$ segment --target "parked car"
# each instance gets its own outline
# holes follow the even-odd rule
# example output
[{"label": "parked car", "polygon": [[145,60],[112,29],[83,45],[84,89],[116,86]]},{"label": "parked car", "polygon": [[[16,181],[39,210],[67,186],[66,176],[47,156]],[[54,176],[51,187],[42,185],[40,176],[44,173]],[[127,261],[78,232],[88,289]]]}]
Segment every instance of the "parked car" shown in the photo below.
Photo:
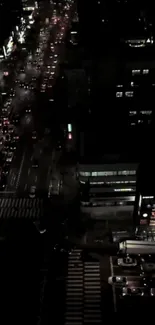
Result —
[{"label": "parked car", "polygon": [[127,284],[127,278],[123,276],[112,276],[114,277],[109,277],[108,280],[108,282],[110,285],[123,286]]},{"label": "parked car", "polygon": [[133,287],[123,287],[122,290],[122,296],[144,296],[145,290],[144,292],[145,288]]},{"label": "parked car", "polygon": [[36,186],[31,186],[30,188],[29,197],[33,199],[34,197],[35,199],[36,193]]},{"label": "parked car", "polygon": [[118,266],[125,267],[136,267],[137,265],[137,260],[132,258],[128,256],[129,257],[122,258],[118,258],[117,262]]}]

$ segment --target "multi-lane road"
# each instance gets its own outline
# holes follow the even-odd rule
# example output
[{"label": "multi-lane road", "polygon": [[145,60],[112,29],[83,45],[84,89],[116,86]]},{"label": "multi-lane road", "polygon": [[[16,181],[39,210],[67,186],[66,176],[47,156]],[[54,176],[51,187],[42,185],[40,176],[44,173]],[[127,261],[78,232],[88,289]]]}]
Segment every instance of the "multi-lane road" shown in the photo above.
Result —
[{"label": "multi-lane road", "polygon": [[[70,11],[72,6],[70,5],[63,4],[57,12],[53,7],[53,15],[50,19],[48,25],[46,26],[45,21],[42,21],[44,28],[41,29],[38,39],[37,49],[21,63],[17,73],[14,74],[13,83],[12,85],[14,90],[15,95],[12,99],[8,112],[11,121],[13,115],[19,114],[19,120],[22,118],[20,127],[15,129],[20,136],[25,137],[24,133],[25,131],[24,124],[30,124],[32,128],[34,118],[37,118],[36,111],[34,115],[32,103],[37,99],[36,95],[40,90],[44,92],[49,96],[49,100],[52,100],[53,96],[52,89],[59,72],[59,63],[62,62],[64,55],[64,40],[68,28],[70,24]],[[31,186],[35,186],[38,191],[44,191],[48,189],[51,173],[59,173],[55,165],[57,160],[52,161],[54,147],[49,135],[41,140],[37,140],[38,152],[38,167],[33,167],[33,160],[35,153],[35,146],[33,141],[26,141],[22,142],[19,138],[19,144],[17,149],[14,154],[14,158],[8,175],[7,184],[4,192],[8,192],[27,193]],[[40,83],[36,85],[37,93],[28,88],[26,89],[20,85],[23,82],[28,84],[32,82],[32,78],[36,78],[33,84],[36,83],[40,75]],[[31,110],[27,114],[26,107],[31,104]],[[55,155],[60,156],[60,152]],[[40,67],[38,70],[38,62]],[[44,116],[44,109],[42,113]],[[46,145],[48,141],[50,144]]]}]

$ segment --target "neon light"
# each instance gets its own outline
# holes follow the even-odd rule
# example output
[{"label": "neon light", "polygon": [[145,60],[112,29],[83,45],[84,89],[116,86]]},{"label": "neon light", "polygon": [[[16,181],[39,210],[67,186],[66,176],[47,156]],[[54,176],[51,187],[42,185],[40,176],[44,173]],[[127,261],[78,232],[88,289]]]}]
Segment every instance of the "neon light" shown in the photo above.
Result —
[{"label": "neon light", "polygon": [[72,125],[70,124],[68,124],[68,131],[69,133],[72,132]]}]

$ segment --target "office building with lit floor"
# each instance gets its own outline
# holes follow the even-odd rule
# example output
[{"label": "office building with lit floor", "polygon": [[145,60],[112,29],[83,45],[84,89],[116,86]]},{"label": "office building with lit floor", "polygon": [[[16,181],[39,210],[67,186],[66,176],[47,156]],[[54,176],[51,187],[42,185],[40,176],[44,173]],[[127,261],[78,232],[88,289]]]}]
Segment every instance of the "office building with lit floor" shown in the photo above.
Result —
[{"label": "office building with lit floor", "polygon": [[104,153],[103,155],[99,143],[95,145],[94,140],[95,136],[92,131],[89,135],[81,131],[80,138],[79,157],[78,172],[81,196],[81,211],[91,214],[92,217],[98,218],[123,218],[132,217],[134,209],[136,190],[136,178],[138,167],[138,162],[130,159],[128,155],[122,154],[115,154],[111,155]]}]

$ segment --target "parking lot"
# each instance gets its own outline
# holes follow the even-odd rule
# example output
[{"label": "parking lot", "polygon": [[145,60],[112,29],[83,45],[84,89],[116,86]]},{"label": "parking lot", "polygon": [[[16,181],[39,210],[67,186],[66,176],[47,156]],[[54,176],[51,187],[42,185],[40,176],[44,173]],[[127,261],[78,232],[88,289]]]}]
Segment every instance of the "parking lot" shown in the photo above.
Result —
[{"label": "parking lot", "polygon": [[111,276],[114,277],[123,278],[127,279],[127,283],[119,285],[112,285],[113,297],[113,301],[114,309],[116,313],[122,312],[134,312],[134,314],[144,314],[153,312],[153,308],[155,301],[155,296],[152,294],[150,294],[150,288],[152,283],[148,284],[148,278],[145,274],[143,275],[141,270],[140,261],[137,257],[138,264],[134,267],[126,266],[126,267],[118,265],[118,256],[111,256],[110,259]]}]

